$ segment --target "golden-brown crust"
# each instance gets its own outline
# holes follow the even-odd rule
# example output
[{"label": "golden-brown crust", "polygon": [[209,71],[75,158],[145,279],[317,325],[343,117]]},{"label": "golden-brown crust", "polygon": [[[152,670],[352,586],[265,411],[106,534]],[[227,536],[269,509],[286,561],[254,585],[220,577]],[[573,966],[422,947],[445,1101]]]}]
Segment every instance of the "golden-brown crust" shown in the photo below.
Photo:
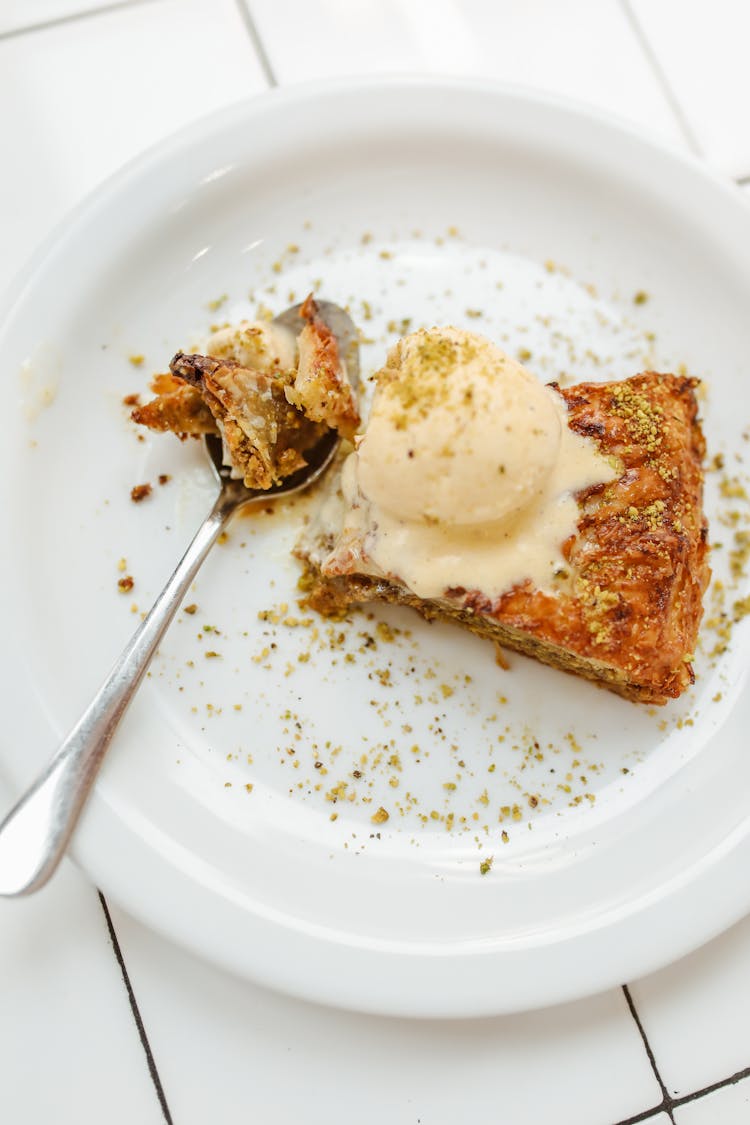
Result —
[{"label": "golden-brown crust", "polygon": [[196,436],[207,433],[218,433],[217,422],[199,390],[170,374],[156,375],[152,383],[152,388],[158,396],[146,404],[136,406],[131,415],[134,421],[158,432],[174,432],[183,439],[190,435]]},{"label": "golden-brown crust", "polygon": [[300,314],[307,322],[298,338],[299,363],[294,382],[286,388],[286,398],[308,417],[338,431],[345,439],[352,440],[360,422],[358,408],[350,385],[345,375],[337,338],[331,329],[319,315],[317,305],[310,294],[301,307]]},{"label": "golden-brown crust", "polygon": [[284,393],[286,383],[284,375],[251,370],[231,359],[221,360],[212,356],[176,354],[170,365],[171,372],[197,389],[216,420],[223,437],[231,464],[242,474],[248,488],[267,489],[306,465],[304,453],[318,443],[324,431],[320,425],[307,419],[288,403]]},{"label": "golden-brown crust", "polygon": [[350,440],[359,424],[358,410],[335,335],[321,317],[311,294],[300,309],[305,325],[297,340],[298,365],[287,369],[267,341],[265,327],[244,322],[236,328],[213,334],[216,354],[206,355],[177,353],[170,366],[170,373],[157,375],[151,385],[157,397],[142,406],[137,404],[130,417],[157,432],[172,431],[182,439],[208,433],[222,434],[226,458],[250,488],[269,489],[307,464],[305,455],[332,427]]},{"label": "golden-brown crust", "polygon": [[593,439],[604,455],[616,458],[623,468],[617,480],[579,493],[580,517],[577,534],[562,547],[570,568],[570,584],[553,595],[523,583],[493,600],[477,590],[452,589],[436,601],[423,602],[399,584],[356,574],[328,578],[307,558],[310,603],[325,612],[338,611],[354,601],[386,600],[413,606],[425,616],[454,618],[474,631],[549,663],[601,682],[628,698],[659,704],[679,695],[693,680],[691,661],[702,611],[702,597],[709,580],[706,524],[702,511],[702,463],[704,449],[692,379],[647,372],[619,383],[583,384],[559,391],[566,404],[570,428]]}]

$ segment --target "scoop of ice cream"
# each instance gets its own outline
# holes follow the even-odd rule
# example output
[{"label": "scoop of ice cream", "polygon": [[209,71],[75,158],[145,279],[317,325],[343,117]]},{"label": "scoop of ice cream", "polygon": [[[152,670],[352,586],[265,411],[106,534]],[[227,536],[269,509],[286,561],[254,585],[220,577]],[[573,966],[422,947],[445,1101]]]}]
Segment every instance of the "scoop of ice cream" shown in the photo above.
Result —
[{"label": "scoop of ice cream", "polygon": [[483,524],[506,519],[540,496],[556,463],[561,443],[561,421],[550,394],[527,370],[484,337],[454,328],[420,330],[399,341],[390,353],[385,367],[378,373],[369,423],[358,447],[358,484],[366,499],[403,520],[454,525]]},{"label": "scoop of ice cream", "polygon": [[252,370],[270,373],[275,370],[287,370],[296,366],[296,341],[293,333],[283,326],[270,322],[256,322],[242,321],[237,325],[220,328],[209,337],[205,349],[208,354],[216,358],[231,359]]}]

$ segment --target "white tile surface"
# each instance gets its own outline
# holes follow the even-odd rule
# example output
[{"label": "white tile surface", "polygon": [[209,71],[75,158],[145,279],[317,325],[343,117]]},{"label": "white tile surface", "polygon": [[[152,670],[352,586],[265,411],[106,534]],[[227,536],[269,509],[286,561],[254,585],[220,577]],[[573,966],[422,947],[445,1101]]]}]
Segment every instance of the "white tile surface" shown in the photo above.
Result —
[{"label": "white tile surface", "polygon": [[745,1002],[750,990],[750,919],[746,919],[702,949],[668,968],[631,985],[630,990],[651,1046],[663,1080],[672,1095],[681,1096],[706,1087],[750,1066],[750,1006]]},{"label": "white tile surface", "polygon": [[495,0],[319,0],[314,4],[301,4],[296,0],[246,0],[279,81],[285,83],[308,78],[389,71],[410,71],[472,75],[523,84],[587,101],[635,122],[684,147],[684,137],[647,58],[617,0],[566,0],[565,4],[547,0]]},{"label": "white tile surface", "polygon": [[734,176],[750,173],[750,134],[747,110],[750,99],[750,69],[748,65],[748,45],[750,41],[750,7],[742,0],[643,0],[629,0],[633,11],[694,134],[704,156],[714,165]]},{"label": "white tile surface", "polygon": [[14,218],[3,222],[3,252],[0,258],[0,293],[31,250],[74,203],[125,161],[170,132],[217,107],[266,88],[258,59],[234,0],[157,0],[148,4],[124,8],[0,42],[0,105],[16,107],[0,116],[0,144],[5,172],[0,181],[0,214]]},{"label": "white tile surface", "polygon": [[[67,1125],[104,1121],[117,1125],[163,1125],[163,1116],[150,1078],[118,964],[111,949],[98,894],[67,860],[46,890],[28,899],[0,901],[0,1122]],[[0,799],[3,809],[9,803],[9,790],[1,784]]]},{"label": "white tile surface", "polygon": [[[229,978],[180,951],[113,909],[128,968],[176,1125],[202,1125],[206,1122],[322,1125],[490,1122],[604,1125],[658,1105],[660,1093],[621,993],[514,1019],[415,1024],[342,1014],[291,1001]],[[0,289],[53,223],[98,181],[139,150],[205,111],[265,88],[263,74],[234,0],[153,0],[0,41],[0,104],[14,109],[0,116],[5,175],[0,183]],[[404,70],[478,74],[572,95],[625,116],[684,146],[685,137],[619,0],[496,0],[245,0],[281,82],[338,74]],[[95,891],[68,865],[44,893],[25,902],[0,902],[0,1121],[66,1125],[101,1121],[160,1125],[163,1120]],[[709,1085],[750,1065],[750,925],[749,920],[678,965],[630,986],[666,1086],[676,1097]],[[746,119],[750,81],[746,61],[750,11],[737,0],[677,4],[675,0],[631,0],[633,12],[686,120],[710,161],[735,174],[750,174],[750,136]],[[750,1119],[750,1078],[676,1108],[675,1125],[745,1125]],[[97,6],[97,0],[0,0],[0,34]],[[669,1125],[667,1114],[656,1112],[647,1125]]]},{"label": "white tile surface", "polygon": [[750,1118],[750,1077],[678,1107],[674,1111],[675,1125],[746,1125]]},{"label": "white tile surface", "polygon": [[586,1002],[513,1018],[441,1022],[418,1022],[353,1015],[298,1002],[231,978],[166,943],[116,909],[113,918],[172,1113],[178,1125],[202,1125],[211,1119],[230,1125],[252,1119],[267,1125],[351,1125],[415,1125],[419,1120],[430,1125],[495,1125],[501,1120],[517,1125],[535,1125],[554,1118],[556,1125],[602,1125],[658,1105],[662,1098],[620,989]]},{"label": "white tile surface", "polygon": [[[133,3],[134,0],[2,0],[0,4],[0,35],[12,32],[19,32],[51,22],[93,12],[104,7],[109,7],[121,4]],[[147,0],[135,0],[137,2],[147,2]]]}]

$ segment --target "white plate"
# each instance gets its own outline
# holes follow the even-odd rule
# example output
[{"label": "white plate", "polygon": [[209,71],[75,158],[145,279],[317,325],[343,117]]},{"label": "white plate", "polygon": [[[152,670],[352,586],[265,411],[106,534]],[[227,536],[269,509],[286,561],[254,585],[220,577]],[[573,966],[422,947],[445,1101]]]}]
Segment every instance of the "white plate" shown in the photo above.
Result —
[{"label": "white plate", "polygon": [[[200,608],[177,619],[113,746],[75,842],[75,858],[104,891],[157,929],[235,971],[300,996],[362,1010],[412,1015],[468,1015],[518,1010],[582,996],[661,966],[719,932],[749,908],[747,635],[741,624],[721,658],[698,657],[698,682],[686,700],[651,712],[517,656],[503,672],[486,643],[393,609],[353,615],[350,622],[302,624],[290,551],[305,503],[282,513],[239,519],[205,566],[190,598]],[[293,88],[210,117],[129,166],[88,200],[37,257],[4,311],[0,339],[6,383],[1,489],[12,549],[3,551],[3,679],[8,692],[1,758],[18,787],[30,779],[93,693],[144,608],[148,607],[209,504],[211,487],[199,446],[152,434],[140,441],[121,401],[213,321],[248,314],[259,301],[276,311],[313,285],[326,298],[347,303],[372,342],[362,347],[365,372],[377,367],[402,320],[467,324],[522,352],[541,377],[601,378],[682,363],[707,380],[706,427],[712,452],[744,450],[737,402],[745,373],[750,280],[750,216],[743,200],[699,166],[604,118],[542,98],[483,84],[399,81]],[[718,569],[746,515],[745,500],[720,497],[713,477],[707,506],[715,528],[722,503],[739,511],[739,524],[715,531]],[[136,583],[131,595],[117,593],[121,557]],[[131,504],[130,487],[153,481],[150,500]],[[391,814],[384,824],[370,820],[380,806]]]}]

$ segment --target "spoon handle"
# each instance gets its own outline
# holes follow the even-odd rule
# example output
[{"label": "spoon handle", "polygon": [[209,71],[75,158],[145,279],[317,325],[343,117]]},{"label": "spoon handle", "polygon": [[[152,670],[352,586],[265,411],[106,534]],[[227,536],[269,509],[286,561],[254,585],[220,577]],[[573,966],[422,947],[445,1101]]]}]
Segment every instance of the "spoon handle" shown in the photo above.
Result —
[{"label": "spoon handle", "polygon": [[197,571],[234,507],[221,493],[152,608],[130,640],[95,697],[43,772],[0,824],[0,896],[20,896],[37,890],[47,882],[57,867],[74,829],[112,737],[140,682],[167,627],[171,621]]}]

